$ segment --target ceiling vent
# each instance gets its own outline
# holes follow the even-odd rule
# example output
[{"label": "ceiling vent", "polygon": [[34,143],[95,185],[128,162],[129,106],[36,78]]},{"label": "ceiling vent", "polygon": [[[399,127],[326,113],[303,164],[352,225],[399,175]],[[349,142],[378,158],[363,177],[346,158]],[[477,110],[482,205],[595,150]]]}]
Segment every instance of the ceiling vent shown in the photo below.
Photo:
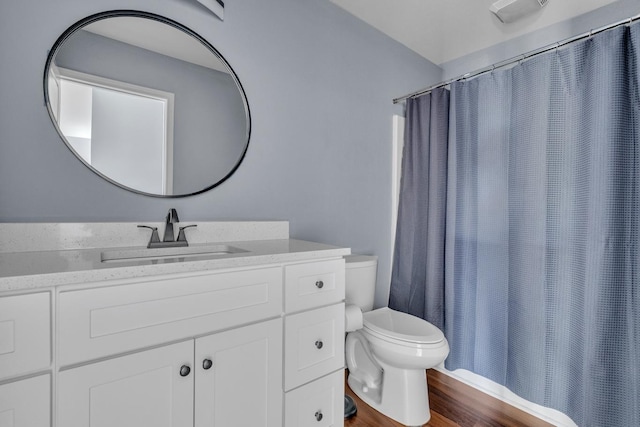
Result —
[{"label": "ceiling vent", "polygon": [[511,23],[535,12],[539,10],[547,4],[549,0],[499,0],[491,5],[490,10],[493,13],[504,23]]}]

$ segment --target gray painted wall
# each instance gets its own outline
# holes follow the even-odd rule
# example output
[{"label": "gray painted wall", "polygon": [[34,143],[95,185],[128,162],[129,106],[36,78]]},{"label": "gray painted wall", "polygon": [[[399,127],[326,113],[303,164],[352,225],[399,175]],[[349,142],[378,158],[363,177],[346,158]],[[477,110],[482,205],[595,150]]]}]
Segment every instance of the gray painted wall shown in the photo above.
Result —
[{"label": "gray painted wall", "polygon": [[[0,222],[161,221],[169,207],[177,207],[182,221],[288,219],[292,237],[350,247],[357,253],[373,253],[380,256],[376,305],[387,304],[390,250],[392,114],[402,112],[402,107],[391,103],[391,99],[441,80],[442,70],[325,0],[231,0],[226,2],[224,23],[193,0],[23,0],[0,2],[0,198]],[[162,199],[137,195],[105,182],[82,165],[58,138],[43,104],[43,70],[48,50],[64,30],[84,16],[110,9],[138,9],[160,14],[181,22],[211,42],[231,64],[245,88],[253,117],[251,142],[244,163],[227,182],[207,193],[183,199]]]}]

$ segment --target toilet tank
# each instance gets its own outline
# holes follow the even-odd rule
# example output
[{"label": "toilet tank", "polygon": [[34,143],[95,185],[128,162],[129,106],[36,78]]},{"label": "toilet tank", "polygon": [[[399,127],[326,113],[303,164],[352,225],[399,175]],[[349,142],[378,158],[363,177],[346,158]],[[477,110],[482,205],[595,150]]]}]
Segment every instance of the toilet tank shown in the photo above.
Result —
[{"label": "toilet tank", "polygon": [[349,255],[344,257],[345,261],[345,298],[346,304],[353,304],[359,306],[364,313],[373,309],[375,290],[377,265],[377,256],[359,255]]}]

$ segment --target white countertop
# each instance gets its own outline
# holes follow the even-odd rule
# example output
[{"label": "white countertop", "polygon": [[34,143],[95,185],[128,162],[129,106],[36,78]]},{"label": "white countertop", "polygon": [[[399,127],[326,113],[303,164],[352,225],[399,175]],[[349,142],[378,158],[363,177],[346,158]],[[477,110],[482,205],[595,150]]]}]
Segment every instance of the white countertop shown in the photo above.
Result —
[{"label": "white countertop", "polygon": [[78,284],[87,284],[109,280],[125,279],[179,273],[184,273],[267,264],[293,262],[343,256],[350,254],[350,249],[323,244],[293,239],[273,239],[271,240],[251,240],[214,243],[239,248],[247,252],[226,254],[193,256],[187,258],[141,259],[102,262],[101,255],[106,248],[99,248],[0,253],[0,293],[7,292],[47,288],[61,285]]}]

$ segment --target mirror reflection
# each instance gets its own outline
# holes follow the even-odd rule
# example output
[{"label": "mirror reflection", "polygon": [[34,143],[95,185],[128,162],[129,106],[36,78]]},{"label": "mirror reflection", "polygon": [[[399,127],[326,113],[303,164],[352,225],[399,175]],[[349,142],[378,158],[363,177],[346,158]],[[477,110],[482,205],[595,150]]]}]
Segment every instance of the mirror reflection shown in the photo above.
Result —
[{"label": "mirror reflection", "polygon": [[200,193],[218,185],[232,174],[242,161],[249,141],[250,119],[246,97],[234,72],[216,50],[199,36],[176,22],[155,15],[138,12],[114,11],[95,15],[77,23],[58,39],[50,54],[45,72],[45,96],[53,122],[67,145],[87,166],[106,179],[124,188],[149,195],[175,197]]}]

